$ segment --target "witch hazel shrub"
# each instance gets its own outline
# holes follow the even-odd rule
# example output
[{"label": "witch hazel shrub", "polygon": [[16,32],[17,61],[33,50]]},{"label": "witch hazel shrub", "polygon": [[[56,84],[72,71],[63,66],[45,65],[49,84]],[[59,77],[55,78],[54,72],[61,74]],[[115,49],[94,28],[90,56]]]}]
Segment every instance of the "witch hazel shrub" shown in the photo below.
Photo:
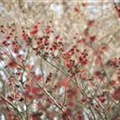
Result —
[{"label": "witch hazel shrub", "polygon": [[[117,30],[111,35],[115,37],[110,38],[111,32],[104,36],[103,34],[96,32],[98,27],[104,28],[97,19],[91,19],[85,18],[85,27],[82,32],[79,32],[79,29],[66,37],[64,34],[64,31],[58,32],[55,28],[54,23],[55,22],[51,20],[46,22],[39,21],[34,24],[31,29],[27,30],[24,26],[17,29],[15,24],[1,25],[0,28],[0,81],[1,85],[0,90],[1,116],[4,116],[3,120],[115,120],[119,119],[119,115],[120,85],[120,59],[117,53],[119,50],[112,48],[114,45],[119,46],[119,35]],[[82,17],[86,17],[81,9],[77,5],[73,10],[73,15],[77,16],[82,15]],[[87,6],[87,2],[83,4],[81,4],[83,8]],[[119,12],[115,12],[116,18],[118,13]]]}]

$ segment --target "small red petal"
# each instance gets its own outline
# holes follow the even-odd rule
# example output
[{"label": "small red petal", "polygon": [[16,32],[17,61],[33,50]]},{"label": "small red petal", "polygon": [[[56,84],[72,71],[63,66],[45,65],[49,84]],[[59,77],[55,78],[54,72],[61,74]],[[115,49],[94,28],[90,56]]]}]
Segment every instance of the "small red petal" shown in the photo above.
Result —
[{"label": "small red petal", "polygon": [[36,29],[30,32],[31,37],[32,36],[36,35],[38,32],[38,30]]}]

